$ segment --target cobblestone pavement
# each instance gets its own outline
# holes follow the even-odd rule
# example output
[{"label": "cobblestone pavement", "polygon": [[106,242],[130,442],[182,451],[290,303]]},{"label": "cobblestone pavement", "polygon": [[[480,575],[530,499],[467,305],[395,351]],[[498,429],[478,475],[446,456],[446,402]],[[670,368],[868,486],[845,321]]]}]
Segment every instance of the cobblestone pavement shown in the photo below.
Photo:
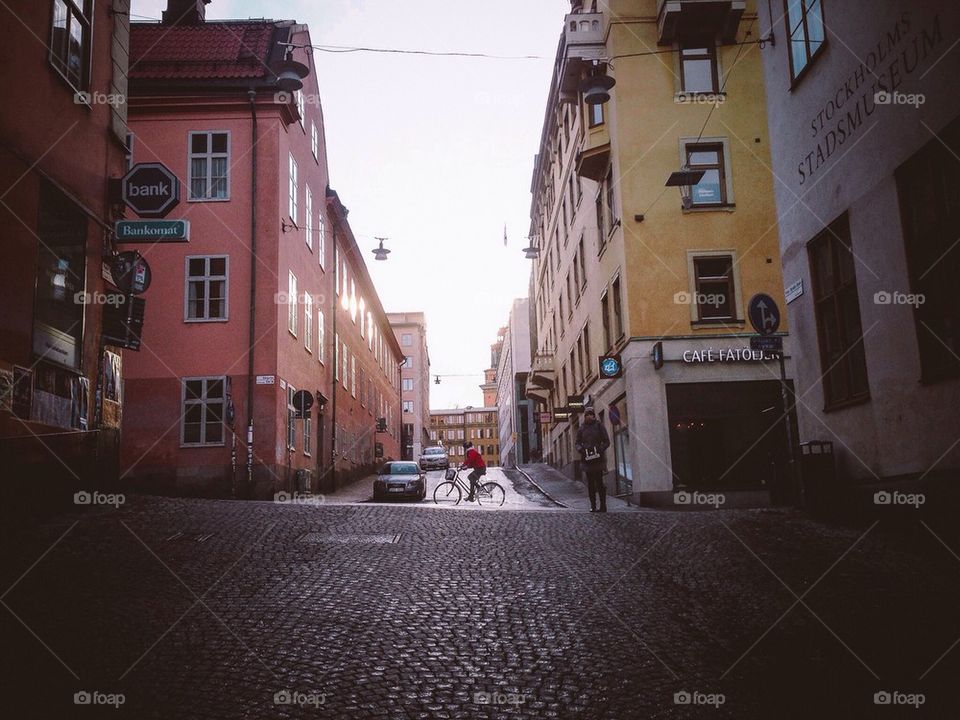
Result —
[{"label": "cobblestone pavement", "polygon": [[[10,718],[661,718],[950,718],[960,716],[960,613],[960,562],[956,544],[931,525],[882,522],[855,528],[825,526],[786,510],[593,514],[557,509],[469,512],[399,504],[318,505],[131,497],[120,508],[89,506],[42,521],[3,525],[2,702]],[[891,705],[873,704],[877,692],[890,692]]]}]

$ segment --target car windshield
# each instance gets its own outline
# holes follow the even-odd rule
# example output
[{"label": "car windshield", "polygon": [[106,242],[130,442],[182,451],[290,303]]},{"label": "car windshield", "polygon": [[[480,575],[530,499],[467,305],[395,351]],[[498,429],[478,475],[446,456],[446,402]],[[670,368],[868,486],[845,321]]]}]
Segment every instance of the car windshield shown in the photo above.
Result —
[{"label": "car windshield", "polygon": [[419,473],[419,469],[416,463],[387,463],[382,467],[380,475],[416,475]]},{"label": "car windshield", "polygon": [[428,448],[424,451],[424,455],[443,455],[444,453],[443,448]]}]

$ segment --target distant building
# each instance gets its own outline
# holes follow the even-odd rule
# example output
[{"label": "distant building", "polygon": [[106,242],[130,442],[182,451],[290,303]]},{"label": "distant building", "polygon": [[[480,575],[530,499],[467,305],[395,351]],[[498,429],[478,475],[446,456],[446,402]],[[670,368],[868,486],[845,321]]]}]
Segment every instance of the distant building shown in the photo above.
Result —
[{"label": "distant building", "polygon": [[396,338],[405,357],[401,369],[401,457],[405,460],[416,460],[421,456],[423,447],[429,444],[430,372],[430,362],[427,339],[427,327],[424,313],[420,312],[388,313],[388,318]]},{"label": "distant building", "polygon": [[778,42],[758,52],[764,63],[767,110],[771,132],[781,255],[797,364],[799,439],[833,441],[842,481],[959,479],[960,465],[960,317],[956,278],[960,277],[960,94],[957,90],[960,73],[960,5],[954,0],[854,0],[799,4],[773,0],[773,26],[766,3],[759,3],[758,35],[774,34]]},{"label": "distant building", "polygon": [[[124,211],[120,198],[107,189],[128,170],[126,82],[130,0],[107,2],[42,2],[14,0],[4,17],[0,53],[0,91],[5,101],[0,117],[0,219],[3,229],[3,261],[0,265],[0,460],[4,469],[4,492],[17,492],[17,502],[5,503],[21,512],[24,491],[47,503],[71,496],[69,488],[103,489],[116,478],[123,400],[123,371],[116,333],[129,305],[113,284],[109,269],[117,249],[113,227]],[[151,290],[149,304],[160,305],[165,301]]]},{"label": "distant building", "polygon": [[444,409],[431,411],[429,432],[431,444],[441,445],[446,448],[452,463],[464,462],[464,454],[462,444],[467,440],[471,441],[483,457],[486,464],[492,466],[500,465],[499,449],[498,416],[497,408],[480,408],[468,407],[461,409]]},{"label": "distant building", "polygon": [[498,381],[496,394],[498,414],[501,464],[507,466],[528,463],[541,457],[539,425],[536,416],[536,405],[526,397],[526,384],[531,365],[531,342],[530,303],[526,297],[514,301],[510,311],[508,323],[502,335],[502,344],[496,376]]},{"label": "distant building", "polygon": [[501,327],[497,334],[497,339],[495,343],[491,344],[491,360],[490,367],[484,371],[484,382],[480,387],[483,393],[484,407],[496,407],[497,403],[497,370],[500,360],[500,354],[502,350],[504,335],[506,328]]},{"label": "distant building", "polygon": [[[383,458],[399,458],[399,394],[401,354],[347,220],[347,210],[329,184],[324,126],[312,56],[300,48],[291,53],[309,69],[301,92],[281,93],[272,70],[288,53],[285,43],[310,46],[309,28],[291,21],[249,20],[204,22],[204,0],[170,0],[162,23],[134,23],[131,34],[130,111],[134,162],[162,162],[182,179],[183,202],[172,216],[191,220],[190,243],[158,243],[144,249],[154,273],[150,295],[163,299],[147,303],[147,351],[125,353],[127,406],[122,444],[122,470],[132,487],[172,493],[265,498],[282,489],[326,491],[372,470]],[[313,401],[304,412],[295,405],[299,392]],[[376,432],[379,418],[386,420],[386,432]]]}]

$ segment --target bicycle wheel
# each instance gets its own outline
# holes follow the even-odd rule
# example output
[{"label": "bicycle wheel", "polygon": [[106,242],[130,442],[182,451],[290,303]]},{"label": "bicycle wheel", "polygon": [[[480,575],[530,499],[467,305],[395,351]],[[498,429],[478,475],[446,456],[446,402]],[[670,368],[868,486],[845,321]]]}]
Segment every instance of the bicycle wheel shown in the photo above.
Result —
[{"label": "bicycle wheel", "polygon": [[478,505],[502,506],[505,500],[505,492],[502,486],[496,482],[490,481],[479,486],[477,493]]},{"label": "bicycle wheel", "polygon": [[451,481],[446,481],[438,484],[434,491],[433,497],[435,504],[442,505],[455,505],[459,504],[462,495],[460,489],[457,484]]}]

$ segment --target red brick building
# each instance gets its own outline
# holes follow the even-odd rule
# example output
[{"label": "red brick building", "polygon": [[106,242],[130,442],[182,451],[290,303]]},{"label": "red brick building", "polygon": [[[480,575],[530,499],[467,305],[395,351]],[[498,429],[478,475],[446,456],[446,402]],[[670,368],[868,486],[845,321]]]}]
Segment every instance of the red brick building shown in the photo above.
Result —
[{"label": "red brick building", "polygon": [[[384,457],[398,457],[396,440],[389,434],[374,435],[377,417],[396,415],[399,405],[395,368],[402,356],[388,331],[375,364],[373,349],[354,323],[356,312],[368,313],[374,333],[388,326],[335,193],[330,192],[322,112],[307,27],[291,21],[204,21],[204,0],[171,0],[162,24],[133,24],[131,30],[130,117],[135,162],[162,162],[182,179],[183,201],[169,217],[190,220],[190,242],[137,245],[154,271],[150,294],[159,299],[148,307],[143,351],[125,354],[127,411],[122,446],[122,476],[133,486],[158,492],[264,498],[282,489],[325,491],[375,466],[378,441]],[[301,92],[281,92],[277,78],[285,58],[303,63],[304,85]],[[341,272],[358,310],[338,304]],[[349,387],[334,379],[339,358],[348,358]],[[305,391],[314,402],[305,414],[295,407],[296,392]],[[373,405],[358,391],[366,382],[373,393]]]},{"label": "red brick building", "polygon": [[101,334],[108,287],[102,269],[115,252],[111,226],[120,211],[108,192],[108,179],[122,177],[126,166],[126,86],[129,0],[102,2],[13,0],[0,24],[0,93],[5,100],[0,117],[0,225],[3,229],[3,260],[0,267],[0,453],[4,474],[3,491],[33,490],[50,504],[73,488],[102,489],[115,471],[120,411],[119,350],[105,343]]}]

